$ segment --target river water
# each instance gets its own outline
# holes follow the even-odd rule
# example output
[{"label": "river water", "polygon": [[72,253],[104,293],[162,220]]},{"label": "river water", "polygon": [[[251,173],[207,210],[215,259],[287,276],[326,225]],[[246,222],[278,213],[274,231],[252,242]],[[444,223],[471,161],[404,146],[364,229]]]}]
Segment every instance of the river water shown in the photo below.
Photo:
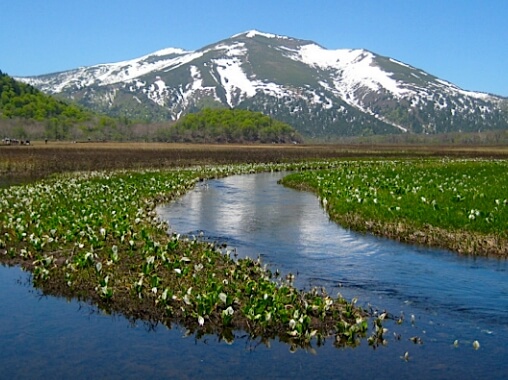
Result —
[{"label": "river water", "polygon": [[[404,322],[399,325],[392,321],[386,322],[388,345],[372,349],[365,339],[358,348],[335,349],[331,340],[313,351],[299,350],[292,352],[286,344],[273,341],[269,346],[247,339],[240,330],[233,344],[222,343],[214,335],[197,340],[179,327],[149,326],[139,323],[131,323],[122,317],[104,315],[85,304],[41,295],[31,287],[27,275],[17,268],[0,268],[0,340],[4,349],[0,356],[1,378],[69,378],[287,378],[404,378],[506,378],[508,374],[508,265],[506,260],[462,257],[450,252],[411,246],[346,230],[329,221],[314,195],[285,188],[276,183],[282,173],[265,173],[253,175],[236,176],[201,183],[191,192],[158,210],[160,216],[169,222],[172,231],[190,235],[203,235],[204,239],[226,244],[240,256],[260,257],[271,269],[296,275],[295,286],[305,289],[323,285],[332,296],[339,292],[347,299],[358,298],[358,304],[404,317]],[[418,337],[423,344],[414,344],[411,337]],[[475,339],[481,344],[479,349],[472,348]],[[403,360],[407,351],[410,360]]]}]

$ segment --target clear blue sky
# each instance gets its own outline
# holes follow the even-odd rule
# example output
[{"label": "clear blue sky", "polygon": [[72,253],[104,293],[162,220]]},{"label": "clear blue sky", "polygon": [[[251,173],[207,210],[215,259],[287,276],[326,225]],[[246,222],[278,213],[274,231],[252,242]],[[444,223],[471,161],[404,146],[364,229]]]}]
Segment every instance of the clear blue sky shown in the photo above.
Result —
[{"label": "clear blue sky", "polygon": [[351,48],[362,48],[403,61],[466,89],[508,96],[508,0],[249,0],[174,0],[3,0],[0,9],[0,70],[13,76],[37,75],[102,63],[108,63],[134,58],[167,47],[176,47],[193,50],[251,29],[315,41],[328,49]]}]

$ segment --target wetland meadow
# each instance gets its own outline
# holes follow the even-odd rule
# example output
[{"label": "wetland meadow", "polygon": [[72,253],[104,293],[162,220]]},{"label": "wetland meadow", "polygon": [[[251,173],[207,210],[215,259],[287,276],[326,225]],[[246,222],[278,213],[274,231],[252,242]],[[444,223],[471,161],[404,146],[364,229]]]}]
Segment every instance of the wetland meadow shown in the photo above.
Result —
[{"label": "wetland meadow", "polygon": [[[134,323],[140,321],[148,326],[179,326],[198,340],[211,336],[224,344],[234,341],[240,330],[251,341],[267,344],[275,339],[292,351],[300,349],[311,351],[326,344],[345,350],[355,350],[360,346],[381,352],[389,340],[387,321],[394,325],[412,322],[394,310],[372,309],[357,300],[333,294],[322,286],[300,290],[294,283],[295,272],[284,273],[263,262],[262,258],[237,257],[236,252],[225,245],[175,233],[168,233],[169,224],[158,215],[156,208],[181,197],[200,184],[230,176],[267,172],[289,172],[280,182],[286,186],[314,192],[330,219],[349,229],[413,244],[450,250],[456,254],[504,261],[508,251],[508,150],[503,148],[362,146],[248,146],[147,144],[36,144],[30,147],[0,147],[0,259],[4,266],[17,266],[30,273],[29,282],[41,295],[80,301],[106,315],[118,315]],[[400,362],[410,362],[408,351],[400,354]],[[481,349],[478,340],[469,343],[474,350]],[[419,337],[412,337],[414,345],[422,343]]]}]

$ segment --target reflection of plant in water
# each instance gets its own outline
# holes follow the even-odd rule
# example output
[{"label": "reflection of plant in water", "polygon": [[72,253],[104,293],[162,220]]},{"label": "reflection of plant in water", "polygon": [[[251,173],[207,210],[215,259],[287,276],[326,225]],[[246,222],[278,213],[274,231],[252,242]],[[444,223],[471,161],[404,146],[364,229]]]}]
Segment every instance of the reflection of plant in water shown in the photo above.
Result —
[{"label": "reflection of plant in water", "polygon": [[216,333],[229,343],[234,339],[233,330],[243,330],[253,337],[269,338],[276,337],[297,346],[307,346],[314,338],[319,343],[334,335],[336,346],[355,346],[368,330],[368,317],[366,312],[340,297],[333,299],[324,290],[298,291],[289,280],[275,279],[272,274],[259,260],[247,259],[233,260],[218,247],[175,235],[167,236],[167,225],[159,220],[155,211],[156,205],[181,195],[201,179],[232,174],[271,170],[296,170],[306,168],[336,166],[339,162],[315,162],[302,164],[218,166],[175,171],[99,172],[69,175],[38,183],[1,190],[0,205],[0,257],[4,262],[21,265],[33,271],[34,284],[50,294],[78,297],[95,303],[108,312],[120,312],[131,318],[163,322],[169,325],[173,322],[183,323],[195,334]]}]

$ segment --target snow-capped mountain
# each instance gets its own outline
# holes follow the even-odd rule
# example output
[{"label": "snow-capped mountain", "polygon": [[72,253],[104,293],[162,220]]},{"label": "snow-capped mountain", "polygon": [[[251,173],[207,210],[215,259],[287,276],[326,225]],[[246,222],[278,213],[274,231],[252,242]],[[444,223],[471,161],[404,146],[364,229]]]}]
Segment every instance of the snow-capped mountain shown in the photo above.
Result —
[{"label": "snow-capped mountain", "polygon": [[34,77],[17,78],[51,94],[57,94],[99,111],[131,118],[150,120],[176,120],[184,114],[206,107],[219,105],[260,111],[291,124],[303,135],[317,137],[405,132],[430,133],[453,131],[472,131],[508,128],[508,99],[489,94],[462,90],[455,85],[402,62],[361,49],[328,50],[313,42],[252,30],[194,51],[168,48],[139,58],[111,64],[103,64]]}]

